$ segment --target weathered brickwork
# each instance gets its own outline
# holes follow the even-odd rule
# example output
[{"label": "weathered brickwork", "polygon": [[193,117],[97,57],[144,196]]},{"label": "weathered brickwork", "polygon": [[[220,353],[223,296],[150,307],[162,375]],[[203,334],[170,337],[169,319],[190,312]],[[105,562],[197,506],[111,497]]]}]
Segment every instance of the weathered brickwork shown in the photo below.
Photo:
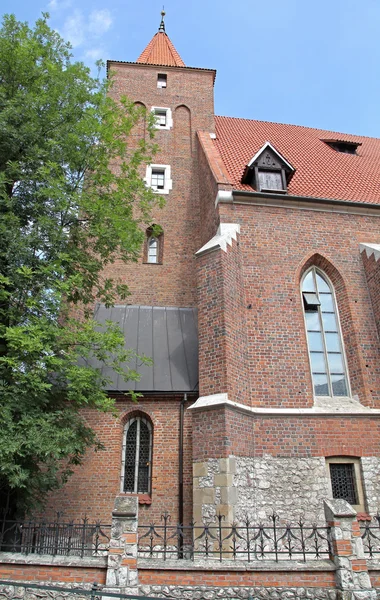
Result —
[{"label": "weathered brickwork", "polygon": [[[115,418],[111,415],[89,411],[85,415],[87,420],[98,434],[100,440],[105,446],[104,450],[87,454],[81,467],[76,468],[75,472],[63,489],[51,495],[48,505],[44,514],[45,518],[54,517],[56,510],[63,513],[62,519],[67,520],[88,516],[92,522],[99,519],[103,524],[110,524],[115,498],[120,492],[123,430],[125,422],[134,414],[145,416],[151,420],[153,427],[152,494],[152,503],[140,505],[140,524],[147,524],[152,521],[159,522],[162,513],[166,510],[172,515],[173,522],[178,521],[178,471],[179,449],[179,421],[180,405],[183,395],[169,397],[156,396],[141,398],[137,404],[131,402],[120,396],[116,399],[116,407],[120,417]],[[185,409],[184,434],[184,512],[187,523],[192,518],[192,459],[191,416]],[[190,399],[185,407],[192,403]]]},{"label": "weathered brickwork", "polygon": [[75,583],[82,585],[88,583],[92,584],[96,582],[100,584],[105,584],[106,580],[106,568],[92,568],[88,567],[84,568],[76,566],[70,566],[66,567],[60,566],[43,565],[39,566],[26,564],[22,565],[6,564],[0,564],[0,580],[39,582],[57,582],[66,584],[66,585]]},{"label": "weathered brickwork", "polygon": [[364,250],[362,254],[363,263],[366,275],[370,297],[372,302],[373,310],[378,330],[380,337],[380,262],[373,253],[369,258]]},{"label": "weathered brickwork", "polygon": [[[283,208],[236,204],[220,204],[219,209],[222,222],[240,224],[240,249],[242,256],[242,275],[244,283],[244,306],[248,340],[247,355],[247,370],[250,378],[251,402],[253,406],[304,407],[313,406],[313,395],[300,290],[301,276],[309,266],[316,265],[323,269],[330,278],[335,290],[346,354],[352,394],[357,396],[363,405],[380,406],[380,360],[378,335],[359,247],[361,241],[378,235],[380,220],[374,216]],[[214,347],[224,343],[223,339],[215,335]],[[224,294],[229,294],[229,282],[226,280]],[[229,399],[244,403],[245,398],[243,394],[241,400],[237,397]]]},{"label": "weathered brickwork", "polygon": [[[165,208],[153,210],[152,222],[161,225],[166,236],[162,264],[143,264],[143,254],[137,264],[126,264],[118,260],[106,270],[106,274],[119,279],[128,285],[131,292],[129,303],[146,305],[187,307],[196,305],[196,295],[195,252],[200,248],[200,216],[197,161],[198,147],[196,141],[197,130],[214,131],[213,79],[214,72],[205,70],[155,67],[150,65],[118,63],[110,62],[110,69],[114,74],[114,83],[111,94],[116,100],[123,94],[150,110],[154,106],[171,108],[173,116],[173,127],[168,130],[157,130],[155,139],[160,149],[154,160],[155,164],[170,165],[173,188],[165,197],[166,203]],[[167,88],[157,88],[157,73],[167,73]],[[135,133],[136,138],[144,134],[142,126]]]}]

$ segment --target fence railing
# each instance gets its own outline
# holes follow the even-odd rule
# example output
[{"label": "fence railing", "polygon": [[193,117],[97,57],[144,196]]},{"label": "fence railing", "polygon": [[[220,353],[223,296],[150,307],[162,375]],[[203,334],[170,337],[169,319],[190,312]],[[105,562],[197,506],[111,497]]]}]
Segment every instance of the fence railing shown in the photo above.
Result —
[{"label": "fence railing", "polygon": [[370,558],[380,558],[380,514],[373,516],[371,521],[360,521],[360,525],[361,535],[363,542],[363,546],[365,555]]},{"label": "fence railing", "polygon": [[27,520],[20,521],[9,520],[5,515],[0,522],[0,552],[16,552],[26,554],[41,554],[71,556],[101,556],[107,554],[110,538],[111,526],[98,523],[92,524],[85,518],[77,522],[66,522],[60,521],[59,515],[54,522],[35,521]]},{"label": "fence railing", "polygon": [[300,519],[297,524],[281,524],[278,515],[273,514],[266,523],[253,524],[248,517],[240,524],[224,525],[224,515],[217,516],[216,521],[208,524],[198,524],[193,522],[189,525],[171,525],[169,513],[164,513],[161,517],[161,523],[138,527],[138,554],[140,558],[169,560],[167,559],[186,559],[193,560],[197,558],[224,560],[239,560],[250,562],[261,560],[295,560],[300,561],[323,559],[330,559],[331,549],[329,538],[329,526],[307,525]]}]

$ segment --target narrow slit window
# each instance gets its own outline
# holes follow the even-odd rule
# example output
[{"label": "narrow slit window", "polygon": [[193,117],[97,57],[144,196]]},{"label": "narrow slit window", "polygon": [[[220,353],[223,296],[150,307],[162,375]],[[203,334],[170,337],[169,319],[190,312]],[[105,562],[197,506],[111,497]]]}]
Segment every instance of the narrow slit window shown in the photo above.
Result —
[{"label": "narrow slit window", "polygon": [[158,249],[159,243],[158,238],[151,236],[148,240],[148,263],[153,263],[153,264],[158,262],[158,253],[159,247]]},{"label": "narrow slit window", "polygon": [[151,465],[152,443],[152,427],[149,421],[142,417],[134,417],[128,421],[125,430],[124,455],[123,492],[146,494],[151,494]]},{"label": "narrow slit window", "polygon": [[307,272],[302,283],[302,294],[310,360],[314,391],[315,396],[349,396],[349,387],[341,334],[333,290],[325,275],[314,267]]}]

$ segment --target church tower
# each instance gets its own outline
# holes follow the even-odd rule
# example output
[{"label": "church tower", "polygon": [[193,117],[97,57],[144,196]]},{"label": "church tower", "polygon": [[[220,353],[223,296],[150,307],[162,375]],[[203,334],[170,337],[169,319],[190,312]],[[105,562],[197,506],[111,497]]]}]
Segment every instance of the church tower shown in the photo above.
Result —
[{"label": "church tower", "polygon": [[138,104],[155,113],[157,121],[155,141],[160,148],[155,158],[155,164],[148,167],[145,175],[147,183],[166,199],[165,208],[155,210],[153,215],[154,223],[161,226],[163,233],[158,240],[150,241],[148,229],[146,244],[138,265],[122,265],[119,276],[129,285],[131,293],[130,302],[138,305],[189,307],[196,305],[195,253],[201,245],[200,236],[200,212],[199,199],[197,131],[214,132],[214,111],[213,88],[216,72],[208,69],[187,67],[166,33],[163,13],[158,31],[135,62],[107,61],[108,71],[113,73],[114,83],[111,94],[116,100],[124,94]]}]

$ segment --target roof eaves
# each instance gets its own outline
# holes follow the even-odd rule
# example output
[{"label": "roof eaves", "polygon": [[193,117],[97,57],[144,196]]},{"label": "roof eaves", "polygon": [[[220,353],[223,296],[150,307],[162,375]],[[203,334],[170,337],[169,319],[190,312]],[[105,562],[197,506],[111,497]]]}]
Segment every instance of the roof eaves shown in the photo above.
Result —
[{"label": "roof eaves", "polygon": [[116,64],[122,64],[135,65],[141,67],[147,67],[151,66],[162,67],[166,69],[188,69],[198,71],[203,71],[208,72],[213,74],[213,79],[215,83],[216,75],[217,71],[214,69],[210,69],[198,67],[181,66],[171,65],[155,64],[145,63],[141,63],[130,61],[107,60],[106,64],[107,68],[106,70],[108,75],[108,73],[111,63]]},{"label": "roof eaves", "polygon": [[294,201],[336,205],[343,206],[350,206],[360,208],[380,209],[380,203],[346,200],[334,198],[329,198],[314,196],[303,196],[299,195],[281,194],[252,191],[237,189],[232,189],[231,192],[233,196],[243,196],[261,198],[278,199],[282,201],[286,200],[286,199]]}]

